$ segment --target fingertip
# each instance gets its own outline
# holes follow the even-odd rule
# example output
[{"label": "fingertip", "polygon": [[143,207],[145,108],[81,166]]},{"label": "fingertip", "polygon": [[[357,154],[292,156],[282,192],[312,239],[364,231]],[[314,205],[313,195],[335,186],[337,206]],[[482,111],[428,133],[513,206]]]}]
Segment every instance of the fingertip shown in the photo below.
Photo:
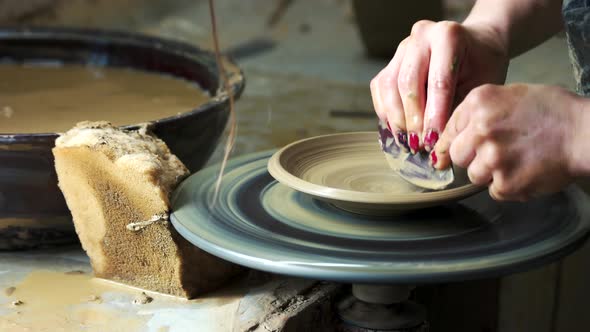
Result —
[{"label": "fingertip", "polygon": [[405,130],[402,129],[398,126],[387,121],[387,125],[386,123],[387,128],[391,134],[394,139],[396,144],[406,152],[410,151],[408,144],[408,138]]},{"label": "fingertip", "polygon": [[[435,148],[431,153],[431,162],[433,162],[433,166],[438,170],[444,170],[450,167],[451,163],[450,154],[449,156],[448,150],[444,150],[437,148]],[[433,155],[435,160],[432,159]]]},{"label": "fingertip", "polygon": [[469,166],[467,170],[467,174],[470,181],[474,184],[479,186],[481,185],[485,185],[490,183],[492,179],[492,175],[490,170],[485,166],[481,160],[475,159]]},{"label": "fingertip", "polygon": [[385,126],[386,124],[387,129],[391,134],[391,135],[394,139],[395,143],[399,146],[400,144],[399,140],[396,134],[399,130],[396,125],[391,125],[391,123],[389,121],[385,121]]},{"label": "fingertip", "polygon": [[531,198],[529,195],[522,193],[511,193],[507,192],[505,193],[500,190],[499,187],[492,182],[489,186],[488,192],[491,198],[497,201],[504,202],[509,202],[507,201],[516,202],[525,202]]},{"label": "fingertip", "polygon": [[423,129],[424,121],[424,104],[419,100],[424,98],[424,92],[415,93],[411,92],[405,96],[401,96],[402,100],[402,104],[404,112],[404,118],[408,132],[412,132],[416,134],[420,140],[420,143],[423,135],[424,127]]},{"label": "fingertip", "polygon": [[497,195],[495,190],[494,187],[493,183],[489,186],[488,191],[489,196],[494,200],[499,201],[501,201],[500,200]]},{"label": "fingertip", "polygon": [[409,143],[403,111],[403,107],[395,100],[392,104],[390,109],[388,113],[388,121],[389,129],[395,138],[397,144],[405,150],[409,152]]},{"label": "fingertip", "polygon": [[444,137],[444,131],[443,134],[438,138],[437,142],[433,145],[431,153],[431,162],[432,160],[432,155],[434,155],[437,161],[432,165],[437,169],[441,170],[447,168],[451,163],[449,152],[449,146],[448,142]]},{"label": "fingertip", "polygon": [[504,196],[505,195],[500,194],[496,188],[493,183],[489,186],[489,187],[488,191],[491,198],[495,200],[495,201],[504,202],[509,200],[508,197]]},{"label": "fingertip", "polygon": [[412,154],[416,154],[421,148],[421,140],[419,134],[416,132],[412,131],[408,133],[408,143],[410,150]]},{"label": "fingertip", "polygon": [[440,170],[440,171],[448,169],[451,165],[451,163],[449,159],[440,158],[437,163],[435,167],[435,169]]},{"label": "fingertip", "polygon": [[435,170],[438,162],[438,158],[435,150],[433,150],[430,152],[430,156],[429,156],[431,165],[433,168],[434,166]]},{"label": "fingertip", "polygon": [[440,137],[439,132],[439,130],[434,128],[429,128],[431,129],[426,130],[426,132],[423,137],[424,137],[423,141],[424,149],[429,152],[433,150],[435,145],[438,141]]},{"label": "fingertip", "polygon": [[449,150],[450,158],[453,162],[455,164],[461,167],[466,168],[470,165],[476,156],[476,152],[481,142],[481,137],[475,134],[471,129],[470,131],[464,131],[455,137],[450,145]]}]

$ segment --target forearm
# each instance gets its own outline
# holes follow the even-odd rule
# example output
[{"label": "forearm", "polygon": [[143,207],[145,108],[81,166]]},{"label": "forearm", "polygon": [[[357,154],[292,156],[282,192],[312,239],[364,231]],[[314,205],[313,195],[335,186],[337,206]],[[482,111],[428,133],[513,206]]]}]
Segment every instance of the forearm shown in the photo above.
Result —
[{"label": "forearm", "polygon": [[467,26],[471,26],[476,28],[491,29],[508,55],[512,58],[540,44],[558,32],[563,28],[563,23],[561,11],[562,0],[478,0],[469,15],[463,23]]}]

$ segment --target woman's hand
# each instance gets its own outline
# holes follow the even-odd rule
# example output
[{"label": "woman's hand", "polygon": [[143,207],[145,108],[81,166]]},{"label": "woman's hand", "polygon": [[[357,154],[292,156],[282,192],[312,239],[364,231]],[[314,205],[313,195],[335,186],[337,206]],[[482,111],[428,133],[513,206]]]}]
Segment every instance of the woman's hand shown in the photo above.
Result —
[{"label": "woman's hand", "polygon": [[464,25],[453,22],[444,21],[440,22],[420,21],[413,26],[411,35],[400,44],[392,60],[371,82],[371,91],[375,110],[380,119],[388,123],[398,145],[409,149],[414,153],[423,147],[430,151],[438,139],[439,134],[444,129],[452,108],[458,102],[473,88],[485,83],[503,83],[505,79],[509,60],[507,48],[501,42],[502,38],[492,29],[486,26]]},{"label": "woman's hand", "polygon": [[585,112],[582,105],[586,100],[558,87],[519,84],[505,86],[485,85],[472,90],[454,112],[431,155],[431,159],[436,168],[443,169],[449,166],[451,161],[458,166],[467,168],[469,179],[476,185],[489,185],[490,196],[498,200],[525,200],[536,195],[560,190],[574,179],[577,164],[588,164],[584,157],[587,143]]}]

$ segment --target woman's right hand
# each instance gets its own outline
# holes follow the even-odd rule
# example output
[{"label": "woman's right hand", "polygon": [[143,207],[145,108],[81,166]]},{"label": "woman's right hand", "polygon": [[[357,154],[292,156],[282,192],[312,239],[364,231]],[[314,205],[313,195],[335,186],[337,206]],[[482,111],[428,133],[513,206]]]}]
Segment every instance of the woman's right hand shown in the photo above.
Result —
[{"label": "woman's right hand", "polygon": [[420,21],[414,25],[410,36],[400,43],[392,60],[371,82],[370,86],[375,110],[379,118],[388,123],[397,143],[415,153],[423,148],[430,151],[445,127],[454,106],[464,98],[471,89],[486,83],[503,84],[505,79],[509,61],[508,51],[498,33],[486,26],[463,25],[455,22],[445,21],[438,22]]}]

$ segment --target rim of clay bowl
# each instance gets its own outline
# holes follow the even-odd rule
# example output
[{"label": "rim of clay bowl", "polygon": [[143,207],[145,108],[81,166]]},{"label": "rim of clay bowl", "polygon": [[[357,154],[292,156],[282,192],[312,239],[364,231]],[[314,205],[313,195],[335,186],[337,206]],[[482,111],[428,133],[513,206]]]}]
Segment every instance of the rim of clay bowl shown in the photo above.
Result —
[{"label": "rim of clay bowl", "polygon": [[[406,205],[429,204],[457,201],[482,191],[485,187],[475,185],[471,183],[448,189],[437,191],[418,193],[396,194],[370,193],[330,187],[310,182],[299,177],[297,173],[293,171],[293,159],[305,158],[304,150],[312,151],[322,149],[339,149],[341,154],[347,150],[355,149],[349,144],[354,144],[358,147],[361,143],[374,144],[375,150],[381,152],[378,143],[378,134],[374,132],[348,132],[312,137],[294,142],[277,151],[268,161],[268,171],[279,182],[296,190],[322,199],[352,203],[361,203],[371,205]],[[313,158],[322,158],[322,154],[314,154]],[[387,163],[384,157],[383,162]]]},{"label": "rim of clay bowl", "polygon": [[[214,54],[210,52],[184,42],[132,32],[126,32],[108,29],[50,27],[0,27],[0,63],[25,63],[33,59],[51,61],[57,61],[64,64],[71,63],[92,65],[108,67],[117,67],[128,68],[169,75],[196,83],[204,90],[209,92],[212,97],[208,102],[179,114],[151,121],[143,122],[155,125],[164,124],[186,117],[200,113],[211,111],[219,111],[219,107],[229,103],[229,98],[226,94],[222,95],[217,94],[220,79]],[[139,61],[135,63],[131,60],[126,63],[110,63],[109,60],[119,60],[111,54],[124,54],[124,51],[116,50],[116,46],[139,49],[148,49],[164,57],[179,57],[196,67],[201,66],[203,71],[208,73],[208,77],[202,77],[201,81],[181,75],[181,66],[175,67],[168,65],[154,63],[147,63],[153,68],[149,69],[142,67]],[[240,98],[245,86],[245,78],[242,71],[229,56],[223,55],[224,66],[231,85],[233,95],[235,99]],[[24,137],[28,141],[44,141],[55,138],[60,134],[55,132],[48,133],[0,133],[0,142],[7,144],[20,143]],[[66,49],[74,44],[79,46],[77,50],[84,50],[88,54],[69,59],[79,61],[69,61],[63,58],[65,54],[51,55],[51,50]],[[7,54],[6,50],[17,48],[21,51],[21,56]],[[142,123],[135,123],[121,126],[121,128],[135,129]],[[202,86],[205,81],[209,81],[211,86]]]}]

